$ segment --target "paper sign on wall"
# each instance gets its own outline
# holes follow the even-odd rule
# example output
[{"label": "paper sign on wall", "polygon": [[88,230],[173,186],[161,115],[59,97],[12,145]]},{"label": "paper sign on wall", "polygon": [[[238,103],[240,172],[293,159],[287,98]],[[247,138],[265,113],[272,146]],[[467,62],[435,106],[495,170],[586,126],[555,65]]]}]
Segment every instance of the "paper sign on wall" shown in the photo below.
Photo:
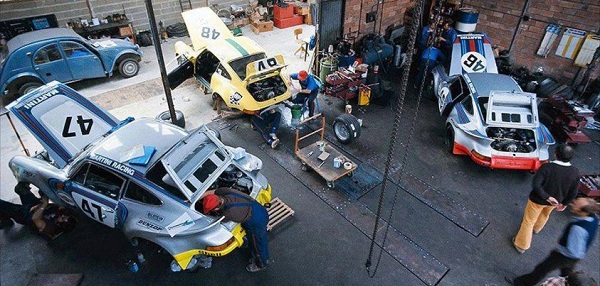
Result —
[{"label": "paper sign on wall", "polygon": [[536,54],[540,56],[546,57],[559,33],[560,33],[561,27],[557,25],[553,24],[549,24],[546,29],[546,32],[543,39],[541,44]]},{"label": "paper sign on wall", "polygon": [[564,33],[557,49],[555,55],[571,59],[574,59],[581,47],[584,41],[586,33],[586,31],[568,28]]},{"label": "paper sign on wall", "polygon": [[586,67],[591,63],[594,54],[596,50],[600,45],[600,35],[592,34],[588,34],[575,60],[574,65],[582,67]]}]

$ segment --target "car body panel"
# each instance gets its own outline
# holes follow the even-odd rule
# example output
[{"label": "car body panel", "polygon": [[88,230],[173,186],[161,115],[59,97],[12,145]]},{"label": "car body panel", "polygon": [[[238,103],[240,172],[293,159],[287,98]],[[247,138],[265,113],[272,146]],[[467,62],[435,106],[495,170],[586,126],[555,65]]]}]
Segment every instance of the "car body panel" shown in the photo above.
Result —
[{"label": "car body panel", "polygon": [[514,169],[536,171],[543,162],[549,160],[548,146],[556,143],[546,127],[538,121],[536,94],[523,92],[514,79],[506,75],[498,74],[491,51],[491,46],[485,35],[475,34],[463,34],[458,37],[454,45],[450,73],[446,74],[445,68],[439,64],[432,70],[434,93],[438,101],[438,108],[441,115],[446,118],[446,141],[450,151],[454,154],[470,156],[473,161],[480,165],[491,168]]},{"label": "car body panel", "polygon": [[[128,41],[117,39],[100,40],[93,42],[87,40],[75,33],[72,29],[60,28],[51,28],[25,33],[17,36],[7,42],[7,55],[0,67],[0,96],[16,95],[23,83],[35,81],[45,83],[55,80],[63,82],[70,82],[90,78],[95,78],[111,76],[114,69],[117,69],[121,57],[125,56],[140,61],[142,53],[138,46]],[[83,51],[87,53],[73,53],[77,50]]]},{"label": "car body panel", "polygon": [[[260,171],[263,161],[241,149],[223,145],[205,125],[188,132],[179,127],[153,118],[127,119],[119,123],[115,122],[106,123],[104,128],[90,132],[89,143],[73,154],[69,152],[84,143],[67,141],[63,143],[59,135],[64,129],[56,130],[56,124],[46,124],[42,117],[51,115],[59,117],[61,123],[72,112],[96,115],[92,128],[97,127],[96,120],[113,119],[109,113],[95,106],[87,99],[61,83],[52,82],[21,98],[9,106],[9,111],[28,126],[42,144],[51,151],[54,145],[63,146],[69,156],[53,152],[51,158],[58,158],[53,162],[20,155],[10,159],[9,166],[18,182],[31,182],[56,203],[78,209],[91,219],[110,227],[120,229],[130,241],[142,239],[155,243],[171,254],[182,269],[192,268],[199,255],[224,256],[242,245],[245,233],[240,224],[200,213],[201,199],[207,190],[226,186],[242,191],[264,204],[271,202],[271,187]],[[191,180],[192,175],[198,177],[203,174],[202,184],[195,184],[195,191],[191,191],[187,182]],[[51,113],[65,106],[69,108],[64,115]],[[206,168],[208,161],[218,162],[216,169]],[[179,184],[169,180],[169,176],[179,179]],[[107,131],[97,136],[99,130]]]},{"label": "car body panel", "polygon": [[188,77],[195,76],[206,93],[220,96],[227,106],[250,114],[254,114],[265,108],[288,99],[291,95],[285,71],[286,65],[282,56],[267,57],[266,53],[255,41],[243,36],[233,37],[227,28],[227,33],[222,31],[225,26],[215,13],[206,7],[183,12],[186,25],[192,39],[193,48],[182,42],[177,42],[175,46],[176,54],[181,57],[185,57],[193,65],[191,74],[189,64],[182,60],[179,67],[168,74],[169,82],[176,86],[182,82]]}]

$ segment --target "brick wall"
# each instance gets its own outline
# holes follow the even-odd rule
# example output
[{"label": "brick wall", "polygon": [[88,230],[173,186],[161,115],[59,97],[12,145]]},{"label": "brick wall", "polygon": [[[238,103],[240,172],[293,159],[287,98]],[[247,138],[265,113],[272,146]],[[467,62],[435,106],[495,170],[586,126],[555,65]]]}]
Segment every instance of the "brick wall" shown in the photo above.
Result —
[{"label": "brick wall", "polygon": [[[72,20],[86,19],[90,20],[93,16],[99,18],[118,13],[125,13],[137,31],[150,29],[146,11],[145,1],[141,0],[124,1],[120,0],[89,0],[94,15],[92,15],[87,5],[85,0],[34,0],[23,2],[12,2],[6,3],[0,2],[0,21],[30,17],[38,15],[55,14],[60,27],[65,27],[66,23]],[[152,3],[157,23],[162,20],[165,26],[184,21],[181,15],[181,9],[179,1],[169,0],[153,0]],[[244,6],[248,4],[247,0],[232,0],[228,1],[210,0],[191,0],[192,8],[202,7],[216,3],[218,7],[227,8],[232,4]]]},{"label": "brick wall", "polygon": [[[378,19],[374,22],[366,23],[366,14],[371,11],[371,8],[376,9],[376,7],[372,7],[377,4],[377,0],[345,0],[345,16],[343,25],[344,29],[343,33],[346,34],[350,31],[355,32],[360,30],[359,38],[371,32],[375,29],[375,33],[379,33],[384,34],[386,28],[390,25],[399,25],[403,23],[403,16],[406,9],[412,1],[408,0],[401,0],[381,1],[383,2],[379,7]],[[382,20],[380,25],[380,19]]]},{"label": "brick wall", "polygon": [[[563,33],[557,38],[546,58],[535,55],[545,34],[545,29],[549,22],[563,26],[563,31],[568,27],[597,33],[600,26],[600,1],[596,0],[530,0],[528,8],[524,14],[532,18],[528,21],[524,21],[518,29],[511,51],[511,59],[514,66],[524,66],[532,70],[542,66],[544,74],[552,76],[567,84],[571,83],[579,71],[579,67],[573,65],[573,60],[554,55]],[[520,0],[487,1],[483,0],[463,0],[463,7],[473,7],[479,11],[479,17],[477,31],[486,33],[490,36],[492,43],[504,49],[508,49],[514,34],[522,11],[526,1]],[[598,68],[593,74],[598,77]]]}]

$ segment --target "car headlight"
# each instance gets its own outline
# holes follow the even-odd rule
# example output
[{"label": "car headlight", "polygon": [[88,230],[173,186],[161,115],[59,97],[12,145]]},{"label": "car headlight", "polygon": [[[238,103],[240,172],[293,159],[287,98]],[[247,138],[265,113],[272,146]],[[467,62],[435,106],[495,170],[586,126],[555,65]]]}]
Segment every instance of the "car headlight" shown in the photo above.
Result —
[{"label": "car headlight", "polygon": [[18,165],[11,161],[10,163],[9,161],[9,167],[12,172],[14,177],[18,179],[20,172],[21,174],[21,169]]}]

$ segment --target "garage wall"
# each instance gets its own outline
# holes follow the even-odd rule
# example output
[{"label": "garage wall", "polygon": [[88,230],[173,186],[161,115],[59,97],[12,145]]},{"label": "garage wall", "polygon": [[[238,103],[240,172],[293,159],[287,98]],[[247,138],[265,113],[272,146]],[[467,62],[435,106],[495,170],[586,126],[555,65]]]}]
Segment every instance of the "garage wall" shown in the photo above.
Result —
[{"label": "garage wall", "polygon": [[[64,27],[69,20],[91,19],[92,16],[85,0],[35,0],[31,1],[4,3],[0,1],[0,21],[29,17],[33,17],[38,15],[55,14],[58,20],[59,26]],[[93,17],[105,17],[109,15],[120,13],[125,13],[137,31],[149,29],[149,25],[146,10],[145,1],[141,0],[121,1],[123,0],[89,0],[90,5],[94,13]],[[181,15],[181,10],[179,1],[167,0],[153,0],[152,3],[157,23],[162,20],[166,26],[179,22],[183,22]],[[213,0],[209,1],[205,0],[191,0],[192,7],[196,8],[217,3],[218,7],[225,8],[232,4],[243,6],[248,4],[248,0],[237,0],[223,1]]]},{"label": "garage wall", "polygon": [[[562,36],[562,31],[546,58],[535,55],[541,43],[548,23],[560,24],[563,28],[563,32],[567,27],[598,33],[600,28],[600,1],[596,0],[530,0],[528,9],[524,13],[532,19],[523,22],[518,29],[511,51],[511,59],[514,65],[527,67],[531,70],[541,66],[544,70],[544,74],[553,76],[565,83],[570,84],[577,74],[579,67],[573,65],[573,60],[556,56],[554,54]],[[513,35],[517,29],[518,22],[526,2],[522,0],[504,0],[500,1],[472,0],[463,0],[463,7],[472,7],[480,12],[477,30],[488,34],[493,44],[498,46],[502,49],[508,49],[510,45]],[[598,69],[593,73],[598,77]]]},{"label": "garage wall", "polygon": [[[345,7],[344,29],[343,34],[348,34],[350,30],[353,32],[360,31],[359,38],[373,31],[375,25],[375,33],[385,34],[385,28],[392,24],[399,25],[403,23],[403,16],[406,9],[412,1],[408,0],[382,0],[378,10],[378,20],[370,23],[366,23],[366,13],[378,9],[373,5],[376,5],[378,0],[346,0]],[[382,19],[381,28],[379,19]]]}]

